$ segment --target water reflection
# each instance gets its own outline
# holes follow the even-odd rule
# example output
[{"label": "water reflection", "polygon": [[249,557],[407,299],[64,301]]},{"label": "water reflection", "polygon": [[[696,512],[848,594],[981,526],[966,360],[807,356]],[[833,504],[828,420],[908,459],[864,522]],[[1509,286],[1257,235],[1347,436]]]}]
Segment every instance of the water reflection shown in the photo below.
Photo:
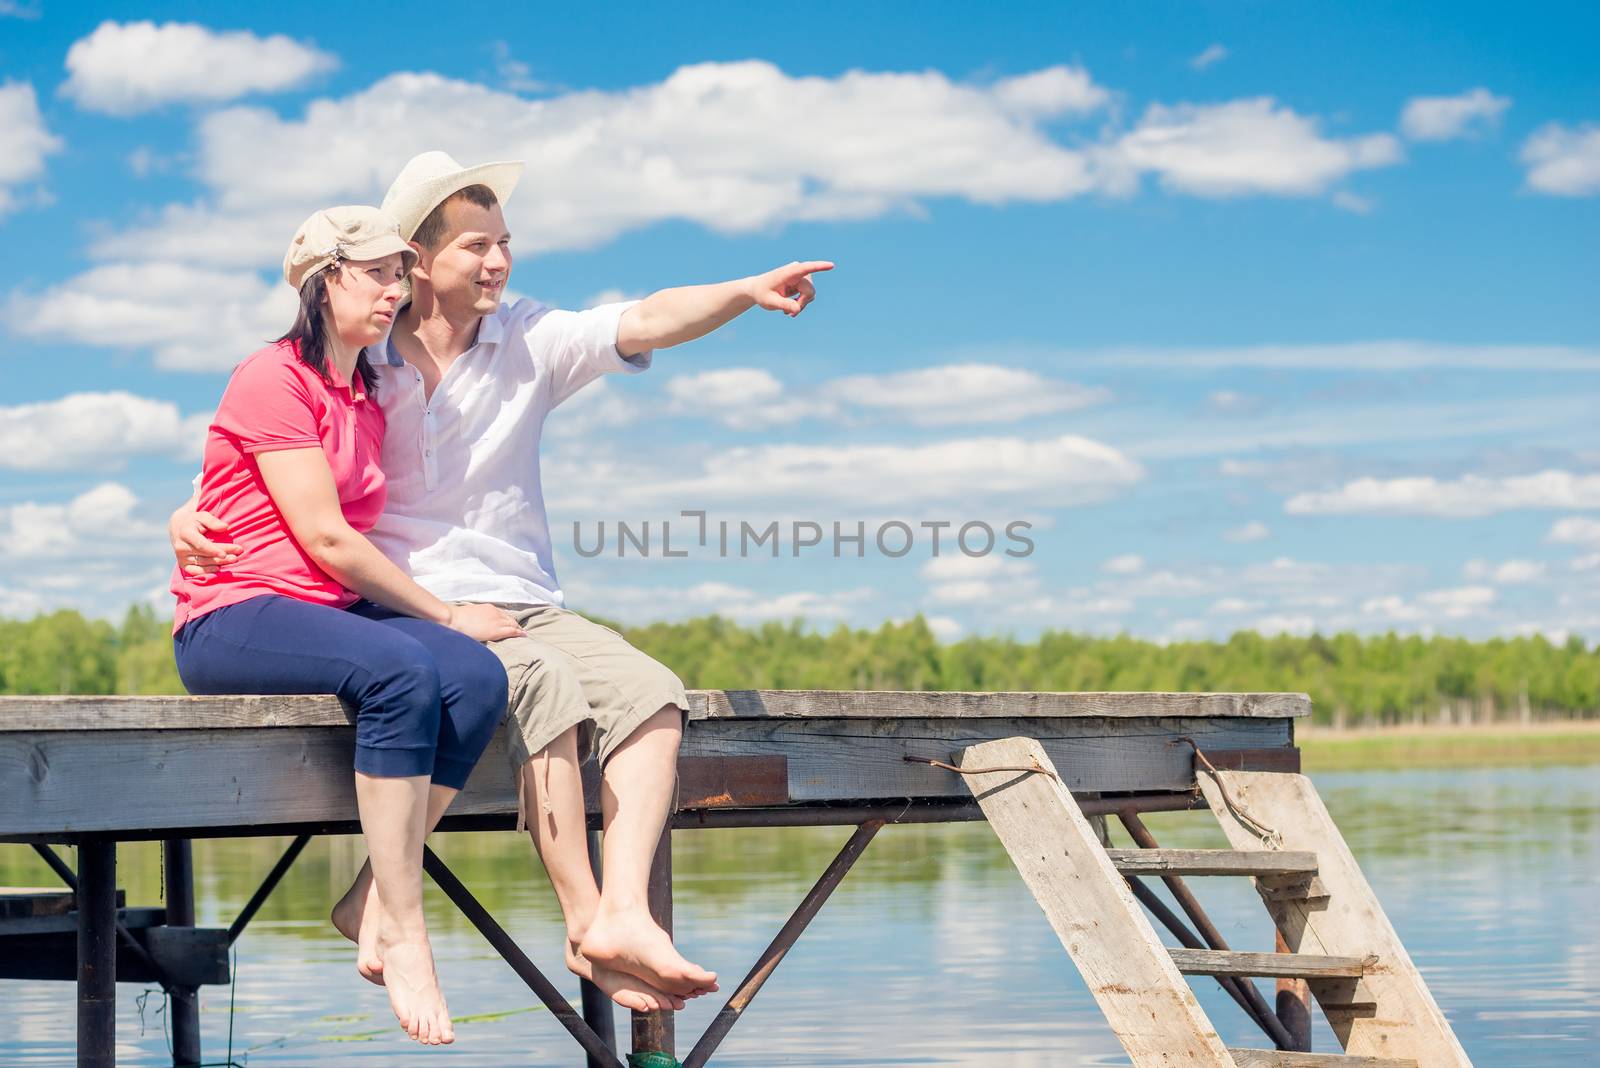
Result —
[{"label": "water reflection", "polygon": [[[994,838],[982,824],[885,829],[728,1039],[718,1065],[1107,1065],[1127,1063],[1080,980]],[[1600,767],[1339,773],[1317,776],[1320,790],[1463,1042],[1479,1065],[1587,1065],[1600,1035],[1600,912],[1592,906],[1600,876]],[[457,1045],[445,1051],[418,1051],[393,1029],[383,993],[354,976],[350,949],[325,926],[323,911],[361,863],[358,839],[315,840],[239,943],[237,990],[209,987],[201,997],[207,1060],[223,1060],[231,1037],[235,1061],[252,1065],[575,1064],[575,1048],[468,924],[435,893],[428,900],[441,969],[460,1028]],[[686,953],[737,978],[846,838],[847,829],[698,831],[676,838],[677,919]],[[560,918],[548,886],[522,840],[509,833],[443,837],[435,847],[575,1002],[578,992],[559,965]],[[74,1034],[70,983],[6,983],[0,1009],[0,1064],[31,1066],[71,1064]],[[202,923],[226,925],[286,843],[265,839],[195,843]],[[1241,880],[1207,880],[1198,887],[1220,930],[1237,950],[1270,950],[1272,930],[1254,893]],[[158,995],[139,1013],[134,986],[119,987],[119,1064],[168,1065]],[[160,858],[154,845],[131,845],[121,852],[120,882],[132,903],[155,902],[160,894]],[[1221,846],[1221,835],[1204,814],[1163,814],[1146,821],[1166,846]],[[1228,1043],[1260,1046],[1264,1042],[1209,980],[1195,988]],[[24,847],[0,847],[0,883],[50,886],[50,872]],[[717,1004],[695,1004],[678,1021],[682,1047],[707,1024]],[[1336,1049],[1331,1033],[1319,1027],[1317,1048]]]}]

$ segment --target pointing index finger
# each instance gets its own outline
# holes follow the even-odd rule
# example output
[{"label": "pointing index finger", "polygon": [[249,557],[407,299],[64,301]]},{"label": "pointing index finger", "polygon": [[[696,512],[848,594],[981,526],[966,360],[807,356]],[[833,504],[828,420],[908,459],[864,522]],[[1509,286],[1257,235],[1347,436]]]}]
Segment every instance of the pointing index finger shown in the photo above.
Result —
[{"label": "pointing index finger", "polygon": [[832,270],[835,265],[832,261],[805,261],[798,264],[796,268],[796,273],[809,274]]}]

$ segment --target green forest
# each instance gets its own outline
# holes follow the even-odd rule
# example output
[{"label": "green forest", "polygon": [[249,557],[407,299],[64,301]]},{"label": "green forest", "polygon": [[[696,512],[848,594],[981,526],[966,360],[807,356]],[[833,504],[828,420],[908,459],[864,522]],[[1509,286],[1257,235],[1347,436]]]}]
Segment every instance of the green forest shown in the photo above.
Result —
[{"label": "green forest", "polygon": [[[1129,636],[1103,637],[1048,631],[1033,641],[984,636],[941,643],[922,618],[865,629],[811,630],[797,623],[747,627],[716,616],[632,628],[610,623],[640,648],[673,668],[690,688],[1012,690],[1035,691],[1296,691],[1313,696],[1316,722],[1342,725],[1590,718],[1600,715],[1600,653],[1575,636],[1560,646],[1538,636],[1477,641],[1448,637],[1338,634],[1301,637],[1238,632],[1227,640],[1162,644]],[[0,694],[162,694],[183,692],[173,661],[169,623],[143,607],[131,609],[119,626],[66,610],[24,621],[0,620]]]}]

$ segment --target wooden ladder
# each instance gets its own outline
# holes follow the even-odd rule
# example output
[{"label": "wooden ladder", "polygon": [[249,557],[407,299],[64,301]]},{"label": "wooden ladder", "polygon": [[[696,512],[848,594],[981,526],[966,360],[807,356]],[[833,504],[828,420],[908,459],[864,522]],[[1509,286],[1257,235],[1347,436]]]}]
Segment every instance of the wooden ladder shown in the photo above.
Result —
[{"label": "wooden ladder", "polygon": [[[1297,774],[1204,770],[1198,776],[1202,792],[1233,847],[1229,850],[1106,849],[1035,739],[1016,737],[970,746],[953,757],[985,815],[1077,967],[1135,1066],[1211,1068],[1471,1068],[1469,1060],[1412,962],[1308,778]],[[1124,876],[1238,875],[1252,878],[1291,953],[1245,953],[1203,949],[1170,949],[1161,943]],[[1306,981],[1346,1052],[1334,1055],[1226,1047],[1182,976],[1292,977]]]}]

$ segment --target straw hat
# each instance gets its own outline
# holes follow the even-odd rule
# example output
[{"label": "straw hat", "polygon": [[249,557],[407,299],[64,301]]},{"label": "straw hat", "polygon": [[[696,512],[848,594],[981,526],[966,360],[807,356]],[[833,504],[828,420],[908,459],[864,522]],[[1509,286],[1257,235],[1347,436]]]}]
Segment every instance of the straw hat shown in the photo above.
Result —
[{"label": "straw hat", "polygon": [[395,253],[402,255],[404,272],[408,274],[417,261],[418,254],[401,236],[397,222],[379,209],[368,206],[342,206],[315,212],[296,231],[285,257],[283,266],[285,281],[298,291],[306,279],[340,260],[357,261],[376,260]]},{"label": "straw hat", "polygon": [[490,188],[503,206],[516,186],[525,164],[520,161],[492,162],[465,168],[443,151],[428,151],[415,156],[406,164],[385,195],[382,209],[397,221],[401,235],[409,241],[425,218],[441,203],[453,194],[470,185],[483,185]]}]

